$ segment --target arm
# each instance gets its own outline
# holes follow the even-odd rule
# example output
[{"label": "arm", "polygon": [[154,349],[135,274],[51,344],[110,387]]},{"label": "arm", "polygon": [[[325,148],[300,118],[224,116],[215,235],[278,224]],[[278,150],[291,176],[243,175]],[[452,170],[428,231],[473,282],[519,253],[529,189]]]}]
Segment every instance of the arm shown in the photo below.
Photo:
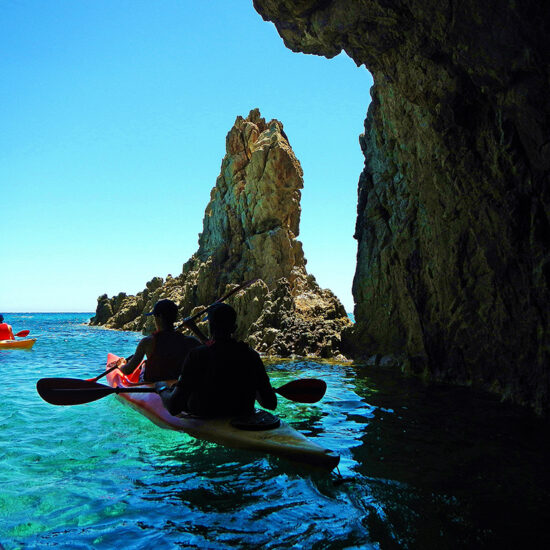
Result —
[{"label": "arm", "polygon": [[10,338],[11,340],[15,340],[15,335],[14,337],[13,331],[11,325],[6,325],[8,326],[9,334],[10,334]]},{"label": "arm", "polygon": [[185,327],[191,331],[197,336],[201,343],[205,344],[208,340],[207,336],[200,330],[194,321],[195,320],[184,320],[181,326]]},{"label": "arm", "polygon": [[156,385],[157,392],[161,398],[164,405],[170,414],[174,416],[184,411],[187,407],[187,399],[182,387],[177,384],[171,388],[162,382],[158,382]]},{"label": "arm", "polygon": [[187,378],[190,371],[189,365],[191,361],[190,354],[185,361],[183,367],[182,372],[176,384],[171,389],[163,382],[158,382],[155,386],[157,391],[165,407],[169,413],[175,416],[181,412],[187,410],[187,405],[189,396],[189,392],[186,388],[190,387],[189,386]]},{"label": "arm", "polygon": [[[119,365],[119,369],[126,375],[131,374],[140,364],[147,353],[149,347],[148,344],[150,339],[148,337],[141,340],[138,345],[134,354],[128,359],[131,359],[124,364]],[[126,360],[122,359],[121,363]]]}]

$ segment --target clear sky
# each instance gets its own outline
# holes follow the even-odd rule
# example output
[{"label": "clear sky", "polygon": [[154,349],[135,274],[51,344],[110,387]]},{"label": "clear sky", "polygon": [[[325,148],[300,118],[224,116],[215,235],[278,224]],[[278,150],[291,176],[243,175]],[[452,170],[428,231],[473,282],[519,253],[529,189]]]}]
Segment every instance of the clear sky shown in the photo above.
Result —
[{"label": "clear sky", "polygon": [[225,138],[236,118],[258,107],[265,118],[280,120],[304,171],[300,238],[309,270],[323,288],[332,288],[350,312],[354,306],[351,291],[358,243],[353,239],[357,202],[357,182],[364,163],[358,141],[370,99],[371,75],[343,53],[332,60],[288,51],[272,24],[263,21],[249,0],[1,0],[0,5],[0,178],[3,196],[0,202],[0,219],[3,235],[0,276],[0,312],[95,311],[98,295],[140,291],[153,276],[179,275],[184,262],[197,250],[203,216],[225,152]]}]

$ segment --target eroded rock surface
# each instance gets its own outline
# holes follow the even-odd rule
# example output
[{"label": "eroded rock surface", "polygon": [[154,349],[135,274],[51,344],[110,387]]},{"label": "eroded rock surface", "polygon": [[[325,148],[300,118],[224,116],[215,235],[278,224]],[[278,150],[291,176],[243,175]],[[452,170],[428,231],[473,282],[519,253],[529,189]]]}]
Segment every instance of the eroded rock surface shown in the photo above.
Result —
[{"label": "eroded rock surface", "polygon": [[360,177],[356,235],[359,245],[354,288],[356,325],[346,338],[347,346],[358,356],[406,353],[414,369],[432,378],[481,386],[542,412],[549,411],[550,373],[550,184],[550,11],[546,2],[498,0],[492,2],[436,0],[417,1],[385,0],[253,0],[258,13],[275,24],[286,45],[293,50],[332,57],[343,50],[359,65],[365,65],[373,75],[372,99],[360,144],[365,155],[365,168]]},{"label": "eroded rock surface", "polygon": [[320,289],[313,276],[307,273],[302,245],[297,239],[299,231],[301,190],[303,186],[302,169],[291,148],[280,121],[274,120],[267,123],[256,108],[246,119],[238,117],[226,140],[226,153],[209,203],[206,208],[198,250],[184,265],[181,275],[164,279],[157,277],[148,283],[146,289],[134,296],[123,293],[111,298],[99,296],[96,314],[90,323],[113,328],[150,331],[153,327],[152,318],[143,316],[159,298],[169,298],[179,304],[181,318],[196,312],[244,281],[258,278],[256,282],[226,301],[236,308],[238,315],[238,337],[246,339],[260,352],[284,357],[293,356],[340,357],[341,331],[351,325],[343,306],[330,290]]}]

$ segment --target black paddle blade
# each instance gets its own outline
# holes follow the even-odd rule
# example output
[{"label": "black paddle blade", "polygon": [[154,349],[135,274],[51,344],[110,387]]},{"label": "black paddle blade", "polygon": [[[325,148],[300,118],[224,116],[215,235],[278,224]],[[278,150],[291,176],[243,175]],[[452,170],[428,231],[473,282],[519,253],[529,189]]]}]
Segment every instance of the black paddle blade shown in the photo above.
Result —
[{"label": "black paddle blade", "polygon": [[64,378],[44,378],[37,381],[37,391],[43,400],[54,405],[71,405],[82,404],[94,401],[116,392],[114,388],[93,382],[78,379]]},{"label": "black paddle blade", "polygon": [[327,388],[326,382],[319,379],[302,379],[298,380],[292,381],[274,390],[277,393],[290,400],[303,403],[317,403],[324,395]]}]

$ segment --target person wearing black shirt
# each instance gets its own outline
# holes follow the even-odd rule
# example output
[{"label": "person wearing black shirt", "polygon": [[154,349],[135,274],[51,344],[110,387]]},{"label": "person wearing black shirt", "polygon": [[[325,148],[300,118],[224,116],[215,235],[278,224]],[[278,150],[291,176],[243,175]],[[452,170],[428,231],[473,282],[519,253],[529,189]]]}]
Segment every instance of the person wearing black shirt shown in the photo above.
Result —
[{"label": "person wearing black shirt", "polygon": [[191,350],[183,366],[182,372],[175,386],[168,388],[164,383],[157,383],[156,388],[167,410],[173,415],[185,412],[205,417],[247,415],[254,412],[254,406],[256,399],[262,407],[273,410],[277,407],[277,397],[272,387],[259,354],[245,343],[235,340],[232,335],[236,328],[236,312],[231,306],[221,303],[212,307],[208,314],[209,327],[212,340],[206,344]]}]

